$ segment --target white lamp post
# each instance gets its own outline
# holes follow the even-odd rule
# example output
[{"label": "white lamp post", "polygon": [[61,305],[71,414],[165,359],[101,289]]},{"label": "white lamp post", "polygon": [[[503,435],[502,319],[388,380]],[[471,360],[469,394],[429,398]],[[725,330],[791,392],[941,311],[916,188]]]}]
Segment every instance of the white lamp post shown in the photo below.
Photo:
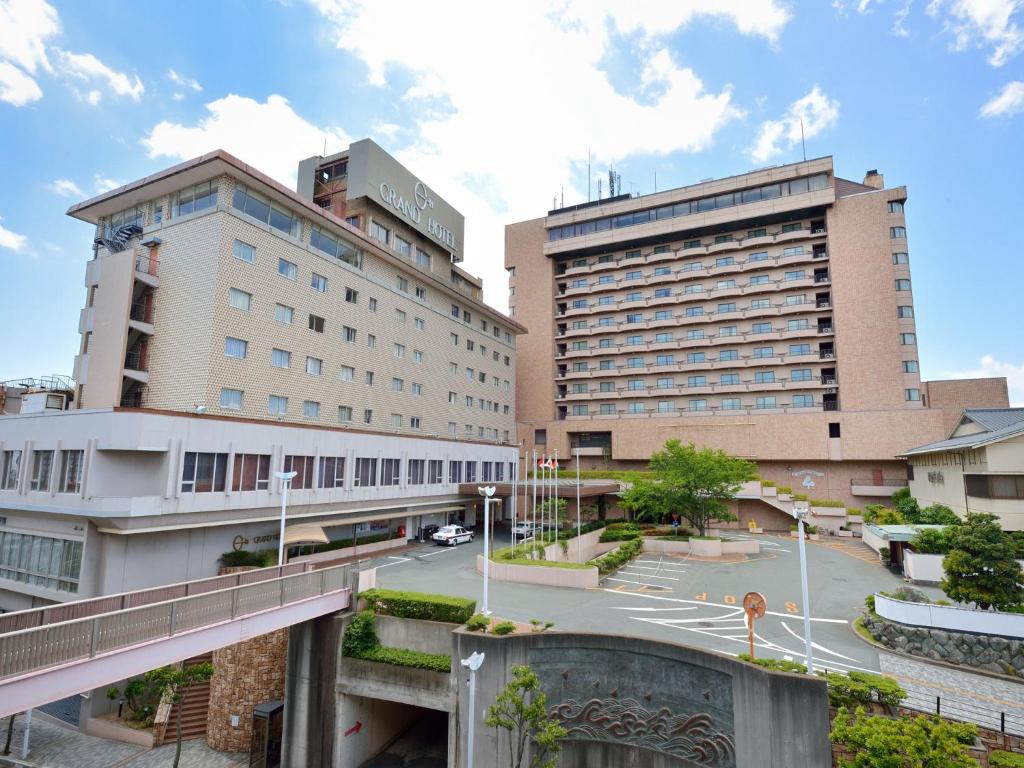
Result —
[{"label": "white lamp post", "polygon": [[484,498],[484,554],[483,577],[483,595],[482,612],[485,616],[489,616],[488,599],[489,559],[490,554],[489,547],[489,538],[490,514],[489,510],[490,500],[493,496],[496,490],[494,486],[479,486],[478,491]]},{"label": "white lamp post", "polygon": [[298,474],[295,470],[290,472],[275,472],[275,477],[281,481],[282,485],[282,496],[278,560],[278,567],[283,566],[284,562],[284,547],[287,498],[291,480]]},{"label": "white lamp post", "polygon": [[482,664],[485,658],[485,653],[474,652],[466,659],[461,660],[461,665],[469,668],[469,715],[467,752],[468,750],[467,768],[473,768],[474,760],[475,703],[475,674]]},{"label": "white lamp post", "polygon": [[811,631],[808,580],[805,547],[805,519],[809,513],[809,502],[794,502],[793,513],[798,521],[798,544],[801,574],[801,583],[804,621],[805,651],[807,674],[814,675],[813,665]]}]

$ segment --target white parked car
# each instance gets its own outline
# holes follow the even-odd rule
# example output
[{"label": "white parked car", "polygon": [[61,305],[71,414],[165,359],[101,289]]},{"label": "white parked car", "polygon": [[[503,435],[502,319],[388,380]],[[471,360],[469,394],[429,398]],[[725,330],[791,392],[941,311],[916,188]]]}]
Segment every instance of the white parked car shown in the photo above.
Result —
[{"label": "white parked car", "polygon": [[458,544],[472,541],[474,537],[474,533],[457,525],[446,525],[432,535],[432,539],[437,543],[442,545],[455,546]]},{"label": "white parked car", "polygon": [[540,527],[527,522],[517,523],[511,530],[514,538],[527,538],[534,537],[540,528]]}]

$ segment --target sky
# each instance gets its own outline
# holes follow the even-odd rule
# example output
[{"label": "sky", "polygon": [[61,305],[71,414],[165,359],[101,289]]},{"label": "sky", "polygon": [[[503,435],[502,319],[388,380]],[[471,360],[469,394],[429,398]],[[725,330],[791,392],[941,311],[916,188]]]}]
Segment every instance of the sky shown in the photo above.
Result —
[{"label": "sky", "polygon": [[174,3],[0,1],[0,307],[7,330],[0,339],[0,380],[71,372],[92,230],[64,213],[71,204],[218,147],[294,188],[297,160],[370,136],[466,216],[466,268],[485,279],[485,299],[507,310],[507,279],[503,267],[503,225],[544,215],[556,199],[569,204],[586,200],[613,166],[621,175],[624,191],[642,194],[801,159],[800,120],[809,157],[833,155],[837,174],[858,181],[869,168],[881,171],[890,187],[904,184],[922,378],[1008,376],[1012,403],[1024,405],[1024,313],[1020,190],[1024,169],[1024,0],[563,0],[496,3],[312,0],[180,0]]}]

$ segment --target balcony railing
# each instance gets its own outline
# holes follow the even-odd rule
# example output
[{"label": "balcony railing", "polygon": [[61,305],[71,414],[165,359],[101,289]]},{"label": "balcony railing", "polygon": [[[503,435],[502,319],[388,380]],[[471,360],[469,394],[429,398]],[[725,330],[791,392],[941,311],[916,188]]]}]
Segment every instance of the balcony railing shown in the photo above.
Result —
[{"label": "balcony railing", "polygon": [[823,401],[823,411],[838,411],[839,409],[838,402],[834,401]]},{"label": "balcony railing", "polygon": [[815,274],[813,278],[814,283],[824,283],[829,281],[830,277],[828,273],[822,274]]},{"label": "balcony railing", "polygon": [[833,326],[829,325],[818,326],[818,333],[823,334],[829,334],[833,333]]},{"label": "balcony railing", "polygon": [[819,359],[828,360],[835,359],[835,354],[834,350],[819,350]]},{"label": "balcony railing", "polygon": [[135,267],[137,272],[154,276],[158,274],[158,266],[159,262],[157,258],[144,254],[137,254]]},{"label": "balcony railing", "polygon": [[139,322],[152,323],[155,306],[154,299],[144,299],[133,302],[130,312],[130,319]]},{"label": "balcony railing", "polygon": [[140,350],[133,350],[126,353],[125,360],[125,368],[137,371],[147,371],[146,367],[147,363],[145,354]]},{"label": "balcony railing", "polygon": [[851,486],[891,487],[895,488],[908,487],[908,481],[905,479],[900,479],[884,478],[880,479],[874,478],[853,478],[849,481]]},{"label": "balcony railing", "polygon": [[145,407],[146,399],[145,393],[141,391],[132,391],[122,395],[120,403],[120,407],[131,408],[140,408]]}]

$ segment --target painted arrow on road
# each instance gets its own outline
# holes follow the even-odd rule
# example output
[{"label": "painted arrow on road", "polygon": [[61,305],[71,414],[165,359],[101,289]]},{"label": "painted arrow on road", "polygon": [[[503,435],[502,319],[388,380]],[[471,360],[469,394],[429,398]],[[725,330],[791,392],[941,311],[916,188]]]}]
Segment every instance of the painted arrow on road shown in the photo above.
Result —
[{"label": "painted arrow on road", "polygon": [[363,725],[360,721],[357,720],[354,726],[353,726],[344,732],[344,736],[347,737],[354,734],[358,734],[360,732]]}]

